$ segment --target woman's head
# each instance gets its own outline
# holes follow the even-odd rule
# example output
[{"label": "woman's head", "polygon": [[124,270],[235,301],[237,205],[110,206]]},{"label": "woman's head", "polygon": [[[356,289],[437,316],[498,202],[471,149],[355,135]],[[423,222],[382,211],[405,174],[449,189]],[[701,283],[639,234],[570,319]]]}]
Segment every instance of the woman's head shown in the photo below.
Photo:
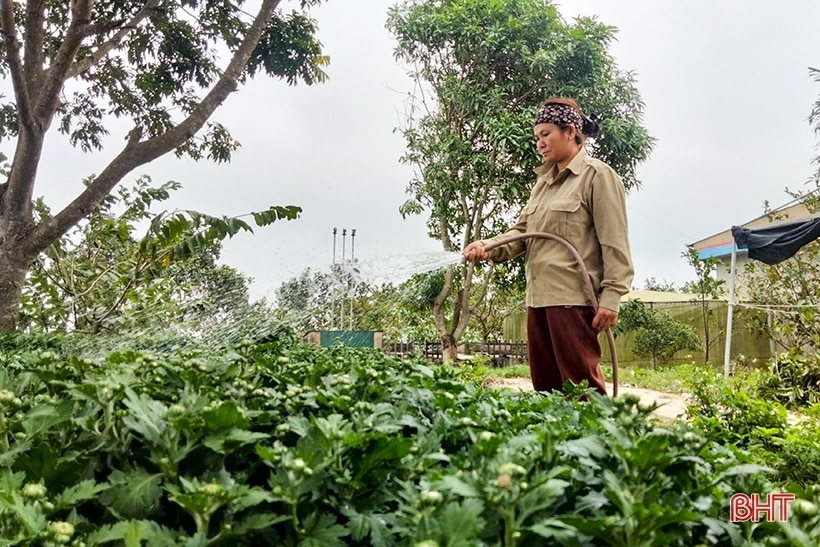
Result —
[{"label": "woman's head", "polygon": [[576,141],[579,145],[583,144],[585,137],[595,138],[599,132],[599,128],[596,121],[586,116],[576,101],[570,98],[554,97],[546,100],[542,108],[535,119],[534,126],[540,123],[551,123],[557,126],[565,132],[570,125],[575,126],[576,134]]},{"label": "woman's head", "polygon": [[585,116],[576,101],[566,98],[552,98],[547,100],[535,119],[534,126],[534,132],[539,152],[547,162],[556,163],[562,170],[578,152],[587,136],[593,137],[598,135],[598,123]]}]

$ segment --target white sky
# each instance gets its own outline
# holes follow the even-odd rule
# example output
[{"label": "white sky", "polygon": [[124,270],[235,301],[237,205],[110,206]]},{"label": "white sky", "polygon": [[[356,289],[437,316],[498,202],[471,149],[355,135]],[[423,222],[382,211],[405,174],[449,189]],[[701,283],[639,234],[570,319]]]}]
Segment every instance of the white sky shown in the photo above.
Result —
[{"label": "white sky", "polygon": [[[620,30],[611,50],[621,69],[636,71],[638,87],[646,104],[644,123],[657,141],[654,153],[637,171],[644,187],[628,196],[631,241],[636,270],[634,285],[640,288],[649,276],[681,284],[695,276],[681,255],[688,244],[761,215],[765,199],[777,206],[789,200],[783,189],[801,189],[815,169],[810,162],[818,151],[807,118],[820,88],[809,76],[808,66],[819,67],[820,2],[812,0],[690,0],[660,1],[565,0],[557,3],[565,18],[597,14],[600,20]],[[405,143],[393,129],[402,123],[405,99],[413,84],[392,57],[393,42],[384,26],[391,0],[328,1],[311,12],[320,25],[320,39],[331,58],[330,81],[321,85],[288,87],[283,81],[259,78],[230,97],[213,119],[226,125],[243,145],[228,166],[166,157],[136,170],[125,184],[146,173],[156,182],[174,179],[184,184],[169,206],[231,216],[276,205],[301,205],[305,210],[300,220],[275,224],[226,243],[222,261],[255,278],[254,296],[272,296],[276,286],[308,267],[322,269],[332,261],[332,228],[356,228],[355,250],[357,259],[440,250],[439,242],[427,238],[424,216],[403,221],[398,212],[412,168],[398,163]],[[113,147],[92,156],[62,147],[62,138],[52,134],[43,158],[36,195],[44,195],[55,208],[77,194],[82,176],[100,171],[117,152]],[[341,256],[341,235],[337,240],[337,257]]]}]

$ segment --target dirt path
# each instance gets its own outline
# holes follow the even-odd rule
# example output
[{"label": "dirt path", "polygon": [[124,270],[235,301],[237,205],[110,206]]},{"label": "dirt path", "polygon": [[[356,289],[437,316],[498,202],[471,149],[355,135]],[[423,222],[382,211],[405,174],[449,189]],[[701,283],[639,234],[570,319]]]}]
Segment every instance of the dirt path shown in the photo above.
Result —
[{"label": "dirt path", "polygon": [[[665,421],[671,421],[686,414],[687,400],[685,395],[657,391],[649,389],[620,385],[618,390],[619,395],[630,394],[637,395],[644,404],[658,403],[659,407],[654,414]],[[529,378],[493,378],[485,384],[491,387],[503,387],[519,391],[532,391],[532,385]],[[607,383],[608,394],[612,394],[613,387],[611,383]]]}]

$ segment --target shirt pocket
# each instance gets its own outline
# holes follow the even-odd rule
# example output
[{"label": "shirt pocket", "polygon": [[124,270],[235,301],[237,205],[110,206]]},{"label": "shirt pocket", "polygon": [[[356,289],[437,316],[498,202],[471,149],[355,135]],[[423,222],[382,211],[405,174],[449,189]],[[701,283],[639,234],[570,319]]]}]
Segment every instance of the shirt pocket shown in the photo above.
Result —
[{"label": "shirt pocket", "polygon": [[546,226],[547,231],[566,239],[572,239],[576,238],[581,234],[584,224],[582,206],[581,200],[574,198],[565,198],[552,201],[547,207]]}]

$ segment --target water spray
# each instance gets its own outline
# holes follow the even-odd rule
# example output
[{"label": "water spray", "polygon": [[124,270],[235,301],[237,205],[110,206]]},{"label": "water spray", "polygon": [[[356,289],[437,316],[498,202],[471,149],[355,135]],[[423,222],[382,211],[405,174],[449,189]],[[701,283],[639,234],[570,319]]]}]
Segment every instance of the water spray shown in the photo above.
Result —
[{"label": "water spray", "polygon": [[[546,232],[526,232],[505,237],[485,244],[484,248],[487,252],[499,246],[522,240],[534,238],[550,239],[558,242],[564,245],[571,253],[578,264],[585,281],[586,289],[591,303],[594,310],[597,311],[598,307],[598,300],[593,286],[592,281],[585,264],[582,258],[575,247],[567,240],[554,234]],[[611,328],[607,328],[606,331],[612,361],[613,377],[613,397],[618,396],[618,366],[614,338]]]}]

